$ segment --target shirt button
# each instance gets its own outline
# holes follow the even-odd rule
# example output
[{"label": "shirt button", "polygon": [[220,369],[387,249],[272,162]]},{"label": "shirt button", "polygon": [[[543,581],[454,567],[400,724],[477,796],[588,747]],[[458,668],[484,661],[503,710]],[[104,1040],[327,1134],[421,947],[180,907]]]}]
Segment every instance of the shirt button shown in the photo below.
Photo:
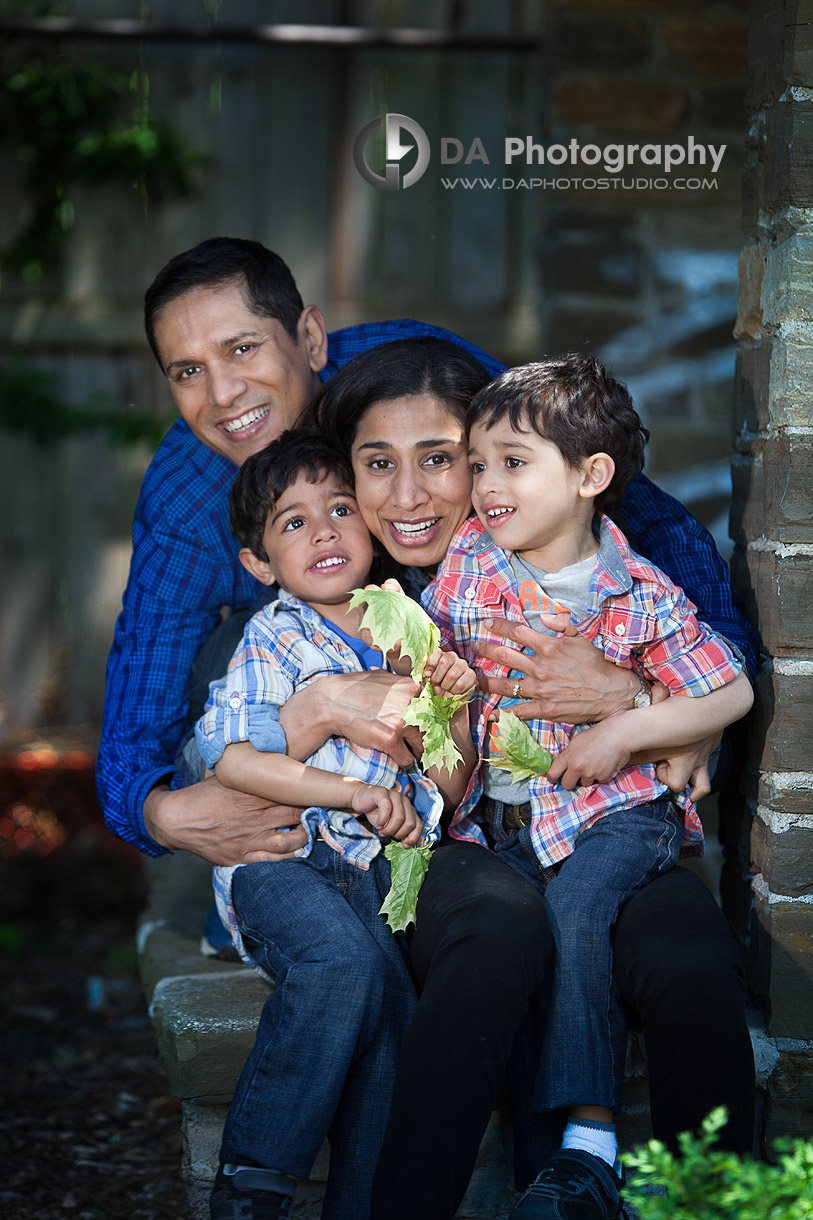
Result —
[{"label": "shirt button", "polygon": [[235,711],[239,709],[241,705],[241,698],[239,694],[233,693],[229,699],[229,706]]},{"label": "shirt button", "polygon": [[617,623],[614,629],[615,634],[621,636],[625,634],[625,626],[621,623]]},{"label": "shirt button", "polygon": [[470,587],[465,590],[464,597],[470,600],[472,599],[477,595],[474,589]]}]

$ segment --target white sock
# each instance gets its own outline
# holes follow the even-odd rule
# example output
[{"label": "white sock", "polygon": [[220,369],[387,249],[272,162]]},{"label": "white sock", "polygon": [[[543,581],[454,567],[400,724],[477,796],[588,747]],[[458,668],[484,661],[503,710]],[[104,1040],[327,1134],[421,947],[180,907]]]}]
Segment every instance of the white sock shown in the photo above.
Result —
[{"label": "white sock", "polygon": [[617,1161],[618,1147],[614,1125],[585,1120],[571,1119],[566,1126],[561,1148],[582,1150],[600,1158],[613,1168]]}]

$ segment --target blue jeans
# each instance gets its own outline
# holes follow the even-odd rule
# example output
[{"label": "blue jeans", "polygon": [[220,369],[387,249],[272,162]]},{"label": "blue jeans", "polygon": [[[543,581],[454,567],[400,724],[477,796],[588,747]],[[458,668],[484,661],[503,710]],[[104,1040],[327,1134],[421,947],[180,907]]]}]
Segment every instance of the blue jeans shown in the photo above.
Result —
[{"label": "blue jeans", "polygon": [[244,941],[258,964],[275,979],[276,988],[263,1007],[255,1044],[241,1075],[225,1124],[220,1161],[273,1168],[306,1179],[323,1140],[328,1136],[331,1148],[330,1174],[322,1214],[323,1220],[365,1220],[378,1151],[387,1120],[400,1045],[416,1003],[403,935],[394,935],[378,912],[390,883],[389,863],[380,855],[366,873],[348,864],[323,842],[317,842],[309,859],[254,863],[236,870],[232,893]]},{"label": "blue jeans", "polygon": [[554,973],[551,998],[544,1018],[540,1062],[532,1099],[535,1111],[582,1105],[595,1105],[619,1109],[626,1051],[626,1025],[622,997],[614,974],[612,932],[621,906],[645,884],[677,863],[682,837],[683,815],[671,799],[663,798],[650,803],[606,815],[578,835],[573,851],[554,874],[536,859],[525,832],[510,834],[499,823],[494,829],[495,849],[502,860],[531,880],[544,895],[555,945]]}]

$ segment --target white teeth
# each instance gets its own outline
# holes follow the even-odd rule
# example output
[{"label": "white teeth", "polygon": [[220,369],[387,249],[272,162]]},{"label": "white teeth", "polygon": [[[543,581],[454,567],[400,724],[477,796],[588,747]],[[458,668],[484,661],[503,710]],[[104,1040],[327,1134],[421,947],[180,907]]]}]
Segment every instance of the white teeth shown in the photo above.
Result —
[{"label": "white teeth", "polygon": [[394,529],[403,534],[414,535],[424,533],[434,527],[439,518],[436,518],[429,521],[415,522],[392,522]]},{"label": "white teeth", "polygon": [[327,568],[342,565],[346,562],[345,559],[337,556],[333,556],[320,561],[314,566],[317,568]]},{"label": "white teeth", "polygon": [[253,408],[238,418],[223,425],[224,429],[230,433],[236,433],[250,426],[267,415],[269,411],[269,405]]},{"label": "white teeth", "polygon": [[509,508],[495,508],[497,509],[488,510],[487,514],[489,518],[493,518],[501,516],[514,511],[513,509]]}]

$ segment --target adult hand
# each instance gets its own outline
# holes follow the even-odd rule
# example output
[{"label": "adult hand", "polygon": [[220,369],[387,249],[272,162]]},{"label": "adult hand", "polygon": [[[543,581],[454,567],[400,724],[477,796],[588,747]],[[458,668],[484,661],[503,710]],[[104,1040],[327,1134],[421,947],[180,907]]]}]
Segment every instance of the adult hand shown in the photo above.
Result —
[{"label": "adult hand", "polygon": [[411,678],[394,675],[382,669],[363,672],[326,675],[292,696],[280,711],[280,723],[286,735],[289,755],[301,760],[309,756],[332,735],[344,737],[357,746],[378,750],[389,755],[399,767],[408,768],[423,751],[419,730],[403,724],[402,713],[419,688]]},{"label": "adult hand", "polygon": [[[601,651],[577,631],[566,614],[539,616],[542,624],[560,633],[555,637],[544,635],[521,623],[500,619],[493,619],[490,630],[520,647],[479,641],[475,646],[478,654],[524,674],[520,694],[524,701],[510,709],[522,719],[539,718],[566,724],[594,723],[620,711],[631,709],[640,684],[634,673],[607,660]],[[479,684],[481,690],[501,696],[512,696],[516,679],[481,676]],[[526,655],[521,648],[529,648],[534,655]]]},{"label": "adult hand", "polygon": [[[174,792],[164,785],[153,787],[144,803],[143,812],[146,831],[158,844],[170,850],[187,850],[215,864],[224,865],[290,858],[300,852],[308,839],[299,821],[300,809],[281,806],[224,787],[212,777]],[[282,827],[292,827],[287,834]]]}]

